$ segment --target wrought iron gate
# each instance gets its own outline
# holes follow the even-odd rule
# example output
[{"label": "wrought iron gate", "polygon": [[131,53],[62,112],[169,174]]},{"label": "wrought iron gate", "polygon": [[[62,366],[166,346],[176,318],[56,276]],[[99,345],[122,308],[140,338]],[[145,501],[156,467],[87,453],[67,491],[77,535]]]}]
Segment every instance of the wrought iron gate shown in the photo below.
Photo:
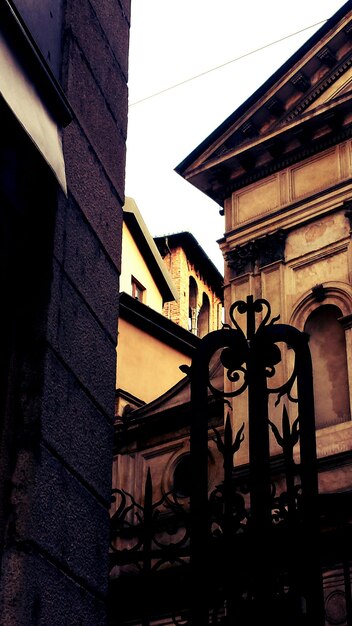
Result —
[{"label": "wrought iron gate", "polygon": [[[175,493],[167,493],[157,502],[153,502],[153,486],[148,473],[143,505],[122,489],[115,489],[118,506],[112,518],[111,570],[124,573],[111,585],[110,598],[111,624],[155,624],[248,626],[268,622],[273,626],[324,626],[326,622],[326,599],[324,608],[324,581],[340,580],[333,601],[344,598],[339,621],[327,622],[351,626],[350,537],[347,511],[350,503],[339,505],[345,513],[338,529],[333,527],[330,534],[321,530],[325,503],[318,494],[312,370],[307,336],[293,327],[277,323],[278,318],[271,319],[270,303],[262,299],[254,301],[250,295],[246,302],[236,301],[228,311],[232,325],[211,333],[203,338],[187,372],[190,378],[192,410],[190,429],[191,485],[190,506],[183,505]],[[208,389],[227,406],[231,398],[247,393],[248,424],[228,409],[223,432],[214,429],[213,436],[223,460],[223,480],[212,493],[208,494]],[[209,377],[210,361],[218,354],[228,381],[224,391],[214,388]],[[270,386],[280,365],[290,360],[291,368],[277,385]],[[236,457],[247,438],[249,457],[247,465],[236,466]],[[273,459],[270,455],[270,436],[275,441],[278,452]],[[335,543],[336,533],[346,533],[346,543]],[[169,515],[162,517],[159,512],[167,500]],[[271,414],[273,403],[281,417],[274,419]],[[115,591],[126,600],[125,605],[113,596]],[[246,333],[242,329],[240,321],[246,317]],[[139,574],[128,574],[132,564]]]}]

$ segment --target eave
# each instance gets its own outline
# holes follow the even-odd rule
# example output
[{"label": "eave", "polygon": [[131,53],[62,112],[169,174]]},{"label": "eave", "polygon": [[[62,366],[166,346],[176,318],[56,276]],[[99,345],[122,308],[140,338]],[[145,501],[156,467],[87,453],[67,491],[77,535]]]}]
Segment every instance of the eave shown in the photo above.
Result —
[{"label": "eave", "polygon": [[[346,93],[340,97],[331,93],[331,88],[349,72],[346,83],[351,84],[350,70],[352,62],[352,15],[351,2],[347,2],[325,24],[258,89],[189,155],[174,170],[219,204],[236,188],[249,184],[254,180],[285,167],[288,159],[293,162],[324,148],[327,142],[331,144],[339,140],[341,125],[347,133],[350,95]],[[317,103],[330,88],[332,101],[323,105]]]},{"label": "eave", "polygon": [[73,111],[60,85],[54,76],[44,58],[40,50],[13,3],[11,0],[2,0],[0,8],[0,21],[1,27],[6,36],[12,44],[32,80],[34,85],[45,101],[48,108],[59,125],[65,127],[70,123],[74,116]]},{"label": "eave", "polygon": [[126,293],[122,292],[119,298],[119,317],[123,319],[144,331],[149,335],[154,337],[183,354],[192,357],[195,349],[201,340],[200,338],[177,324],[176,324],[160,313],[149,307]]},{"label": "eave", "polygon": [[234,191],[266,176],[327,148],[351,136],[352,120],[351,108],[352,91],[303,114],[299,119],[295,119],[290,123],[253,139],[221,156],[209,160],[200,166],[188,171],[184,178],[222,206],[225,199]]}]

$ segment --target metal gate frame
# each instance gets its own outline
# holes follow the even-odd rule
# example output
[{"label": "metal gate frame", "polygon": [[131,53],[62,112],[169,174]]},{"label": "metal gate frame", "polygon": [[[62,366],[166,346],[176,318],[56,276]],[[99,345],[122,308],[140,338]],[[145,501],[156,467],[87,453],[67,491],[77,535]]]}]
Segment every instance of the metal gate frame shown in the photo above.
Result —
[{"label": "metal gate frame", "polygon": [[[202,339],[189,368],[183,367],[190,377],[192,409],[190,431],[191,479],[190,508],[182,506],[176,495],[170,492],[157,502],[153,502],[153,486],[148,472],[143,504],[137,503],[132,495],[121,489],[114,489],[121,501],[112,518],[111,567],[127,563],[136,565],[140,575],[121,582],[120,589],[132,606],[125,616],[118,618],[119,604],[110,592],[111,624],[154,624],[159,616],[170,616],[163,624],[202,626],[210,625],[245,626],[267,622],[274,626],[325,626],[323,582],[325,552],[336,565],[340,561],[346,600],[346,625],[352,626],[352,607],[349,563],[352,556],[341,547],[334,548],[334,540],[321,534],[321,498],[318,494],[312,367],[307,335],[291,326],[277,323],[278,317],[272,319],[270,305],[266,300],[248,296],[246,301],[237,301],[230,306],[229,315],[232,325],[210,333]],[[224,480],[209,496],[208,489],[208,389],[214,396],[222,399],[226,408],[230,400],[246,391],[248,395],[248,427],[242,424],[235,433],[228,411],[223,434],[214,430],[214,439],[223,458]],[[275,387],[269,386],[283,357],[278,344],[285,344],[294,357],[292,370],[283,383]],[[232,388],[226,391],[215,389],[209,377],[210,361],[218,354]],[[184,530],[181,534],[169,532],[168,545],[160,540],[161,527],[158,512],[167,499],[171,514],[171,523]],[[279,469],[280,487],[273,483],[273,460],[270,456],[269,439],[270,431],[281,451]],[[234,459],[245,437],[249,437],[249,472],[234,466]],[[277,398],[274,405],[282,407],[280,425],[269,416],[269,399],[274,393]],[[128,595],[130,587],[140,598],[141,609],[137,611]],[[127,537],[128,548],[116,550],[116,538]],[[239,324],[240,316],[246,316],[246,334]],[[299,448],[299,463],[295,461],[294,449]],[[247,484],[247,496],[241,488],[244,479]],[[346,524],[347,542],[352,536]]]}]

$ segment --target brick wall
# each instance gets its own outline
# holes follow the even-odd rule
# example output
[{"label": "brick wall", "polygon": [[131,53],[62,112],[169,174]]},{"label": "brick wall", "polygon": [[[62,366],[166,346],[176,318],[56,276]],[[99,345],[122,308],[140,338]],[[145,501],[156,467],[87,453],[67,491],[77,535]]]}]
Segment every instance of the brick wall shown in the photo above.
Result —
[{"label": "brick wall", "polygon": [[180,246],[172,248],[171,252],[163,258],[167,268],[170,272],[176,286],[180,300],[164,304],[164,313],[169,319],[187,329],[189,329],[189,283],[190,277],[193,277],[197,285],[197,301],[196,306],[198,314],[202,304],[203,293],[208,296],[210,305],[209,326],[209,331],[214,330],[219,328],[218,319],[218,308],[221,304],[220,300],[204,278],[198,268],[189,261],[183,248]]},{"label": "brick wall", "polygon": [[176,287],[179,296],[179,300],[164,304],[164,314],[174,322],[187,329],[188,329],[188,268],[186,256],[182,247],[172,248],[171,254],[165,255],[164,260],[167,268],[170,272]]}]

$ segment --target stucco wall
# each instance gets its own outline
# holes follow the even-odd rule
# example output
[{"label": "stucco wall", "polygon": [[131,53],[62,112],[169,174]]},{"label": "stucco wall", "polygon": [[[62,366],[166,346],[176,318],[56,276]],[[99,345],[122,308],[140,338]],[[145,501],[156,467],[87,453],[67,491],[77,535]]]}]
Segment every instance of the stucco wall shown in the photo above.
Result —
[{"label": "stucco wall", "polygon": [[132,296],[132,285],[131,280],[133,276],[145,289],[143,303],[149,306],[159,313],[162,312],[163,303],[162,296],[155,282],[146,262],[137,245],[127,225],[123,223],[123,237],[121,269],[120,290]]},{"label": "stucco wall", "polygon": [[118,364],[121,363],[121,367],[117,366],[117,388],[126,390],[144,402],[149,402],[166,391],[185,376],[179,369],[179,365],[190,364],[190,359],[175,349],[126,321],[120,317],[119,324],[119,335],[117,352],[118,356]]}]

